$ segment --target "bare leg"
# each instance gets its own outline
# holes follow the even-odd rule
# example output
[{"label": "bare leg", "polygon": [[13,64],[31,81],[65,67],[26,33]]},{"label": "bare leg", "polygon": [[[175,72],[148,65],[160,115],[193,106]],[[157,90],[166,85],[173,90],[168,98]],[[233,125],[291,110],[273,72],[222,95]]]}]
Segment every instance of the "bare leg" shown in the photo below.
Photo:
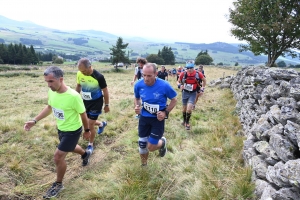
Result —
[{"label": "bare leg", "polygon": [[68,152],[64,152],[59,150],[60,149],[56,149],[54,156],[54,160],[56,167],[57,176],[57,180],[55,181],[60,182],[62,182],[64,176],[66,171],[67,166],[65,160],[65,158]]}]

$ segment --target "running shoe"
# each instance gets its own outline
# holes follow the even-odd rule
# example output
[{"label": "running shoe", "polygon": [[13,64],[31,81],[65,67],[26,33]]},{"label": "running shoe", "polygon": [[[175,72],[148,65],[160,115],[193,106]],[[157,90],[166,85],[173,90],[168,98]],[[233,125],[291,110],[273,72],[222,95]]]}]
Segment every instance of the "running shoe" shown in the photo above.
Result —
[{"label": "running shoe", "polygon": [[165,137],[160,138],[162,139],[163,143],[162,147],[159,149],[159,153],[160,157],[164,157],[167,151],[167,146],[166,148],[167,144],[167,141]]},{"label": "running shoe", "polygon": [[54,182],[50,189],[45,193],[47,194],[42,197],[45,199],[49,199],[53,197],[56,197],[60,191],[64,189],[64,185],[63,187],[62,183],[60,183]]},{"label": "running shoe", "polygon": [[87,151],[91,152],[89,153],[92,154],[94,149],[93,150],[93,146],[89,145],[88,146],[86,150]]},{"label": "running shoe", "polygon": [[106,121],[102,121],[102,127],[99,126],[98,129],[98,134],[101,134],[104,130],[105,126],[107,126],[107,122]]},{"label": "running shoe", "polygon": [[190,130],[190,125],[188,124],[186,124],[185,128],[187,129],[185,130]]},{"label": "running shoe", "polygon": [[82,165],[82,166],[86,166],[89,162],[89,158],[91,154],[91,152],[90,151],[86,151],[87,154],[85,158],[81,159],[83,160]]}]

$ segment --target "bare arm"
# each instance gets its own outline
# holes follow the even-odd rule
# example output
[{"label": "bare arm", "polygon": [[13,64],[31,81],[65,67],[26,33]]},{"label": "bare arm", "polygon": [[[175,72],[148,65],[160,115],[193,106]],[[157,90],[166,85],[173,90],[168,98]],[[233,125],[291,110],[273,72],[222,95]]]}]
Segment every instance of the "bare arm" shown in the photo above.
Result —
[{"label": "bare arm", "polygon": [[137,114],[141,114],[140,113],[141,99],[139,98],[135,98],[134,101],[135,108],[133,109],[135,109],[135,113]]},{"label": "bare arm", "polygon": [[109,106],[105,106],[108,105],[109,105],[109,93],[107,87],[103,89],[102,89],[104,97],[104,101],[105,105],[104,103],[104,109],[105,113],[109,112],[110,110]]},{"label": "bare arm", "polygon": [[[80,115],[84,128],[84,130],[86,129],[90,129],[87,116],[86,112],[85,112],[81,114]],[[88,132],[84,131],[83,136],[84,139],[89,139],[90,137],[91,132],[89,130]]]},{"label": "bare arm", "polygon": [[75,91],[76,90],[80,95],[81,90],[81,86],[82,85],[78,84],[77,83]]},{"label": "bare arm", "polygon": [[157,112],[157,118],[160,122],[161,121],[165,119],[165,116],[166,118],[168,114],[166,113],[168,113],[176,106],[177,102],[177,98],[175,96],[172,100],[171,98],[170,104],[168,106],[165,111],[161,111]]},{"label": "bare arm", "polygon": [[203,84],[202,82],[202,87],[205,88],[206,84],[206,80],[205,76],[202,80]]},{"label": "bare arm", "polygon": [[35,124],[36,123],[42,119],[48,116],[52,111],[52,109],[50,105],[48,105],[35,117],[33,118],[35,119],[25,122],[24,129],[24,130],[29,131]]},{"label": "bare arm", "polygon": [[134,75],[133,80],[132,82],[131,80],[131,85],[133,85],[133,84],[137,78],[137,75]]}]

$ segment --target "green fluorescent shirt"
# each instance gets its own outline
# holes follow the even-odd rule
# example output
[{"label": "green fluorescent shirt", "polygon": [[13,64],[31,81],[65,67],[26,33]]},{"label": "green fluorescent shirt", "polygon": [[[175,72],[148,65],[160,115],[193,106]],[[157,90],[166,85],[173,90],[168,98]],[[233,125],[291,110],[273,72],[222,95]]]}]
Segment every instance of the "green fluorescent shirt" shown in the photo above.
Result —
[{"label": "green fluorescent shirt", "polygon": [[74,131],[78,129],[82,126],[82,123],[80,115],[81,114],[85,112],[85,108],[83,102],[83,101],[79,93],[74,90],[70,88],[66,91],[67,92],[61,93],[54,92],[50,89],[49,88],[48,95],[48,103],[52,108],[53,113],[55,118],[56,118],[57,126],[60,131]]}]

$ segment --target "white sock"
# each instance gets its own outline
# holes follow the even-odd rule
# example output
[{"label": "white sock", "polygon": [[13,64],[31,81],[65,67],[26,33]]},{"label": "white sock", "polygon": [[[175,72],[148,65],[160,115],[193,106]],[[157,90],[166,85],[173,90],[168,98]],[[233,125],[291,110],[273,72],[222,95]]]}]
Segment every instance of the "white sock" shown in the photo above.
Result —
[{"label": "white sock", "polygon": [[93,145],[93,143],[88,142],[90,143],[88,145],[94,146]]}]

